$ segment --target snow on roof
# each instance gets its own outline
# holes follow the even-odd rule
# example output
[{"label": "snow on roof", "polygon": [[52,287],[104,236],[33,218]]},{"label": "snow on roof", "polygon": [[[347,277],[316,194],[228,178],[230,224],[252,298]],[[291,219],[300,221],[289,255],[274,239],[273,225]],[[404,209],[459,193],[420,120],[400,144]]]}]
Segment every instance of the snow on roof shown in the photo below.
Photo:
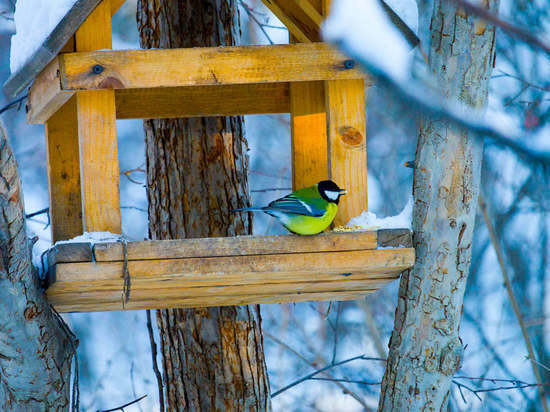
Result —
[{"label": "snow on roof", "polygon": [[18,0],[16,4],[15,12],[14,16],[16,28],[16,33],[11,39],[10,68],[13,74],[23,67],[26,62],[37,52],[45,40],[74,5],[78,0]]}]

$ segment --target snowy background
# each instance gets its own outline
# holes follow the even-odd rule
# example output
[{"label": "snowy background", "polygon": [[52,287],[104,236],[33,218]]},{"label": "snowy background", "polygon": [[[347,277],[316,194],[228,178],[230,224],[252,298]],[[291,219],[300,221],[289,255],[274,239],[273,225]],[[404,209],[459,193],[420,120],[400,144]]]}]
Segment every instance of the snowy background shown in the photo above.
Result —
[{"label": "snowy background", "polygon": [[[265,348],[272,392],[326,364],[359,355],[385,357],[392,327],[398,286],[397,282],[358,302],[262,305]],[[546,285],[549,255],[548,178],[537,164],[517,157],[512,151],[487,143],[482,186],[495,218],[496,230],[506,254],[506,261],[539,361],[550,366],[546,335]],[[143,311],[78,314],[64,316],[80,340],[79,353],[81,407],[85,412],[111,408],[146,394],[147,398],[126,411],[149,411],[158,409],[157,385],[152,371],[150,349]],[[535,382],[518,323],[512,311],[483,220],[478,218],[471,274],[465,300],[461,337],[466,347],[463,369],[457,375]],[[486,121],[499,125],[526,143],[550,150],[550,61],[546,55],[498,31],[496,66],[493,75]],[[376,85],[368,90],[367,115],[369,208],[379,216],[397,215],[407,204],[411,194],[412,170],[403,166],[404,162],[414,159],[418,121],[417,113],[407,111],[395,95]],[[273,398],[274,411],[360,411],[377,405],[383,362],[359,360],[331,370],[332,377],[358,383],[309,380]],[[246,132],[250,148],[250,184],[253,204],[262,205],[283,194],[291,187],[289,115],[245,116]],[[24,190],[26,213],[31,213],[49,206],[43,126],[26,125],[24,111],[16,108],[2,114],[18,161]],[[422,73],[423,60],[418,50],[411,52],[392,42],[369,41],[371,32],[353,29],[365,19],[356,6],[357,24],[347,33],[335,22],[329,35],[354,40],[359,52],[364,52],[397,80],[407,80],[413,73]],[[489,410],[511,411],[539,409],[534,388],[492,391],[478,394],[482,401],[466,390],[463,398],[454,385],[450,409],[454,411]],[[142,171],[121,176],[121,199],[124,236],[135,241],[147,236],[147,204]],[[240,10],[244,44],[287,43],[288,33],[259,0],[242,0]],[[506,0],[500,9],[504,20],[528,29],[548,42],[550,35],[550,13],[546,0]],[[145,167],[144,142],[141,120],[117,121],[121,172]],[[114,48],[139,48],[135,16],[136,0],[128,0],[113,19]],[[10,73],[10,37],[15,33],[14,0],[0,0],[0,76],[3,83]],[[50,235],[44,214],[28,221],[29,236],[39,235],[35,256],[50,246]],[[418,25],[415,0],[393,0],[389,3],[414,30]],[[256,234],[285,233],[270,217],[257,215],[254,224]],[[43,34],[48,31],[34,21],[37,8],[20,8],[15,19],[26,19]],[[472,388],[512,385],[506,382],[460,381]],[[15,41],[28,54],[35,47],[22,30]],[[394,36],[392,29],[368,26],[365,30],[382,30],[383,36]],[[19,67],[25,58],[12,59],[11,67]],[[0,107],[9,101],[0,96]],[[62,6],[68,0],[54,0]],[[281,191],[256,192],[276,188]],[[549,382],[550,374],[545,372],[544,379]],[[339,0],[343,4],[356,1]],[[52,6],[53,0],[42,3]]]}]

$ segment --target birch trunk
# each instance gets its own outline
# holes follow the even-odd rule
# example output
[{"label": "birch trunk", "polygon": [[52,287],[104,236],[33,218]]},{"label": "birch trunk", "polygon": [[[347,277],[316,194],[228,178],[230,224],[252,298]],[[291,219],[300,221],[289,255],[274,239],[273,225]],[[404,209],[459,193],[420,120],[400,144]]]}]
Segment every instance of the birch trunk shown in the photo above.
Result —
[{"label": "birch trunk", "polygon": [[[414,242],[417,257],[414,268],[402,277],[386,372],[383,379],[379,411],[447,411],[452,377],[460,367],[463,356],[463,345],[459,337],[459,328],[465,287],[470,265],[472,240],[478,195],[482,154],[482,143],[467,131],[452,127],[443,120],[423,119],[420,127],[416,155],[413,189],[415,200],[413,220]],[[489,80],[495,56],[495,28],[467,14],[450,0],[419,1],[420,22],[430,20],[430,26],[422,28],[421,39],[429,39],[429,67],[444,95],[480,109],[486,105]],[[483,6],[493,13],[497,12],[499,0],[483,0]]]},{"label": "birch trunk", "polygon": [[39,285],[39,281],[32,265],[29,241],[26,235],[22,193],[16,162],[8,142],[4,127],[0,124],[0,303],[0,411],[62,411],[69,410],[71,361],[73,352],[71,339],[51,310]]},{"label": "birch trunk", "polygon": [[[154,120],[145,120],[149,213],[149,230],[151,239],[167,239],[242,235],[251,233],[251,223],[247,214],[233,214],[230,210],[249,205],[247,174],[247,145],[244,135],[242,117],[228,117]],[[263,411],[270,409],[269,385],[263,351],[263,341],[259,306],[241,306],[188,310],[163,310],[157,312],[157,320],[160,331],[167,407],[170,411]],[[166,48],[233,45],[238,43],[240,32],[238,17],[237,0],[139,0],[138,5],[138,21],[142,48]]]}]

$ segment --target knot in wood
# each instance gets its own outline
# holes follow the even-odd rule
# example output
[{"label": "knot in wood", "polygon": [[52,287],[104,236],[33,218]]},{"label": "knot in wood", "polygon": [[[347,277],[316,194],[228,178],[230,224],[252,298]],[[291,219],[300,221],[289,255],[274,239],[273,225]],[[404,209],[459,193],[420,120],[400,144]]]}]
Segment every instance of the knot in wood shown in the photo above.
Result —
[{"label": "knot in wood", "polygon": [[452,376],[461,368],[464,353],[464,349],[461,343],[458,338],[455,338],[442,350],[440,360],[440,371],[447,376]]},{"label": "knot in wood", "polygon": [[353,69],[355,66],[355,61],[353,59],[349,59],[344,61],[344,67],[347,69]]},{"label": "knot in wood", "polygon": [[339,130],[339,134],[341,135],[341,139],[343,143],[349,146],[355,147],[362,146],[364,141],[364,137],[359,130],[353,127],[349,126],[342,126]]}]

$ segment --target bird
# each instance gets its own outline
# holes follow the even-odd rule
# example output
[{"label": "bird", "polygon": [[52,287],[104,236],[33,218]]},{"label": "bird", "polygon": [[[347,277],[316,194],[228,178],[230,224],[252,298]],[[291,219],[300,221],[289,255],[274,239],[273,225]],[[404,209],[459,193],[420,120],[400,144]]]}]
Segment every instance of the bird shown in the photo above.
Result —
[{"label": "bird", "polygon": [[336,183],[330,180],[323,180],[313,186],[308,187],[297,190],[283,197],[273,201],[264,207],[252,207],[236,209],[232,212],[264,212],[274,217],[288,230],[293,233],[300,235],[315,235],[325,230],[333,221],[337,213],[339,200],[341,196],[346,194],[347,191],[338,187]]}]

